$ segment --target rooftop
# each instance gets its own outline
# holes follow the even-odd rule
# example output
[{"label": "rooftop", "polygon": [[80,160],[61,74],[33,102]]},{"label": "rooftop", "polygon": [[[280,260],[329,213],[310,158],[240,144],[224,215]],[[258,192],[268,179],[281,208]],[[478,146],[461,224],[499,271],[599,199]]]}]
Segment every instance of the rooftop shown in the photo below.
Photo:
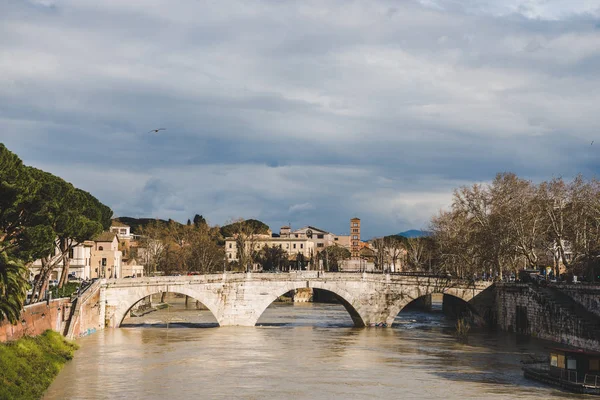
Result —
[{"label": "rooftop", "polygon": [[112,242],[114,239],[116,235],[114,232],[102,232],[102,233],[95,237],[94,240],[96,242]]},{"label": "rooftop", "polygon": [[123,223],[117,220],[112,220],[111,225],[111,227],[130,227],[130,226]]}]

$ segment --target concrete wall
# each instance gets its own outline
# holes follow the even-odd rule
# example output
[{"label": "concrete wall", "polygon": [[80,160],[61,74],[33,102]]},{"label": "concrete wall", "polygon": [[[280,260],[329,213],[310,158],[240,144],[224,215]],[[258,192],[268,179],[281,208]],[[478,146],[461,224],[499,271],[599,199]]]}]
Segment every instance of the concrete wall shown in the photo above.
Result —
[{"label": "concrete wall", "polygon": [[600,342],[589,334],[573,314],[555,304],[526,284],[497,284],[495,289],[496,295],[496,315],[498,328],[506,331],[520,333],[578,347],[596,350],[600,347]]},{"label": "concrete wall", "polygon": [[66,298],[62,299],[56,299],[49,302],[42,302],[26,306],[18,322],[14,326],[6,321],[0,324],[0,342],[16,340],[26,335],[31,336],[36,336],[49,329],[56,331],[62,334],[65,327],[65,323],[69,316],[70,312],[70,299]]}]

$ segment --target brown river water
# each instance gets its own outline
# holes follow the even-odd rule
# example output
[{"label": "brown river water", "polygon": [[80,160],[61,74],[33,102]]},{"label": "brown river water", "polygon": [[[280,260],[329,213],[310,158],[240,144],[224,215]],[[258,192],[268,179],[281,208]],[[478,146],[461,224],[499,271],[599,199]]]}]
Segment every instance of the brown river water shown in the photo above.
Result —
[{"label": "brown river water", "polygon": [[347,399],[591,399],[595,397],[570,394],[524,379],[519,362],[526,353],[542,354],[549,343],[505,333],[472,330],[466,344],[453,337],[454,323],[439,313],[402,311],[392,328],[353,328],[351,318],[342,306],[334,304],[273,304],[266,310],[256,327],[215,327],[216,322],[208,310],[186,309],[182,303],[172,307],[125,320],[126,327],[110,329],[76,340],[80,347],[72,361],[66,365],[45,395],[45,399]]}]

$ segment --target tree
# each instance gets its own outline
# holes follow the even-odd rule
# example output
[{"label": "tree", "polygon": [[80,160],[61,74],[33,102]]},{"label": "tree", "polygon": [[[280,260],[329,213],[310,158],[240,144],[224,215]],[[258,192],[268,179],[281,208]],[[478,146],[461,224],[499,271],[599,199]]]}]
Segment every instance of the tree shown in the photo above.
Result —
[{"label": "tree", "polygon": [[433,240],[428,237],[415,237],[413,238],[407,238],[404,243],[406,249],[407,259],[407,267],[414,271],[426,271],[431,272],[431,263],[433,256]]},{"label": "tree", "polygon": [[207,222],[203,216],[201,215],[196,214],[193,219],[193,223],[195,227],[199,227],[202,225],[207,225]]},{"label": "tree", "polygon": [[336,245],[326,247],[318,254],[318,258],[323,262],[324,267],[326,271],[336,272],[340,271],[343,262],[351,257],[350,251],[344,247],[340,246],[336,244]]},{"label": "tree", "polygon": [[165,236],[166,236],[164,224],[158,221],[154,221],[140,228],[140,250],[138,250],[138,254],[141,258],[145,269],[145,276],[153,276],[158,270],[165,256],[166,256],[167,248],[165,241]]},{"label": "tree", "polygon": [[26,296],[27,286],[27,281],[25,277],[27,273],[27,268],[18,260],[9,258],[6,252],[0,252],[0,321],[6,319],[12,323],[16,323],[20,315]]},{"label": "tree", "polygon": [[1,291],[0,307],[20,305],[25,297],[23,286],[18,286],[26,277],[15,277],[15,270],[25,274],[29,263],[36,259],[42,258],[42,269],[33,285],[33,300],[43,293],[52,270],[68,251],[72,245],[68,240],[76,239],[89,239],[99,226],[109,223],[112,211],[87,193],[76,189],[65,181],[53,175],[34,168],[24,166],[19,158],[0,144],[0,256],[2,263],[0,270],[5,287]]},{"label": "tree", "polygon": [[281,271],[287,268],[289,262],[287,252],[278,246],[271,246],[265,245],[258,254],[257,259],[258,263],[262,266],[263,271]]},{"label": "tree", "polygon": [[53,248],[42,259],[42,267],[34,282],[32,301],[37,300],[44,292],[47,287],[49,278],[59,262],[63,262],[63,271],[59,286],[67,282],[70,258],[68,256],[71,249],[76,245],[92,238],[109,227],[112,211],[87,192],[75,188],[60,178],[46,172],[34,168],[28,167],[30,173],[33,178],[42,184],[36,196],[36,221],[41,224],[51,228],[55,237]]},{"label": "tree", "polygon": [[235,238],[236,242],[237,255],[238,263],[242,270],[249,271],[249,270],[256,260],[260,249],[257,248],[257,243],[259,235],[263,234],[263,229],[260,221],[240,219],[226,226],[221,228],[221,234],[228,233]]},{"label": "tree", "polygon": [[396,272],[399,267],[399,262],[401,257],[405,250],[403,244],[405,238],[397,235],[391,235],[383,238],[383,248],[388,264],[390,272]]}]

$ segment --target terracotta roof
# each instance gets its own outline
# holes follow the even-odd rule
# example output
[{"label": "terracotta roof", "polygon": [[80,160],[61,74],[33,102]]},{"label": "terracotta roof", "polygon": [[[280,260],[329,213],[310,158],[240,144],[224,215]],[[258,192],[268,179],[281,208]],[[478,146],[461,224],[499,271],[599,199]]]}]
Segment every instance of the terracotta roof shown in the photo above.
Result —
[{"label": "terracotta roof", "polygon": [[111,227],[130,227],[130,226],[123,223],[117,220],[112,220],[111,223]]},{"label": "terracotta roof", "polygon": [[95,237],[94,240],[96,242],[112,242],[116,236],[117,235],[113,232],[102,232],[102,233]]}]

